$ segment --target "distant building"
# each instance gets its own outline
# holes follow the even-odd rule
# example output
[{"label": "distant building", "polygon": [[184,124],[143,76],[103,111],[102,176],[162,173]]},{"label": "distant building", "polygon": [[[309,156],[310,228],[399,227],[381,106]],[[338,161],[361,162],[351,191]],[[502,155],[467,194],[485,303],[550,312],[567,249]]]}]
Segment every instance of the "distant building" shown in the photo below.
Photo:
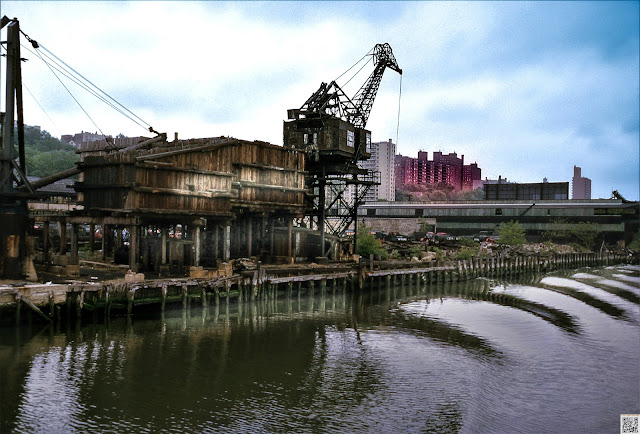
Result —
[{"label": "distant building", "polygon": [[587,178],[581,176],[581,168],[574,165],[574,174],[572,180],[572,199],[591,199],[591,179]]},{"label": "distant building", "polygon": [[462,190],[473,190],[477,188],[482,185],[482,183],[478,184],[479,180],[481,183],[481,170],[475,162],[468,165],[463,166]]},{"label": "distant building", "polygon": [[428,152],[419,151],[417,159],[400,155],[396,155],[395,165],[396,185],[396,189],[400,189],[408,184],[432,184],[445,183],[453,186],[455,190],[470,190],[474,188],[474,181],[481,181],[481,170],[476,163],[464,166],[464,154],[459,159],[456,153],[443,154],[442,152],[434,152],[432,161],[428,159]]},{"label": "distant building", "polygon": [[547,182],[537,183],[508,183],[506,182],[490,183],[485,182],[484,186],[485,196],[485,200],[568,200],[569,182],[559,182],[551,183]]},{"label": "distant building", "polygon": [[84,143],[102,140],[106,137],[102,134],[86,132],[82,131],[81,133],[77,133],[73,135],[61,135],[61,141],[71,144],[75,145],[77,147]]},{"label": "distant building", "polygon": [[492,184],[512,184],[516,182],[512,181],[508,181],[508,179],[506,178],[502,178],[500,175],[497,180],[491,180],[487,178],[483,181],[483,185]]},{"label": "distant building", "polygon": [[379,180],[380,184],[372,186],[368,191],[365,197],[365,201],[373,201],[382,200],[395,201],[395,158],[396,146],[390,139],[387,141],[372,143],[369,150],[371,157],[367,160],[359,161],[358,165],[362,168],[370,170],[379,174]]}]

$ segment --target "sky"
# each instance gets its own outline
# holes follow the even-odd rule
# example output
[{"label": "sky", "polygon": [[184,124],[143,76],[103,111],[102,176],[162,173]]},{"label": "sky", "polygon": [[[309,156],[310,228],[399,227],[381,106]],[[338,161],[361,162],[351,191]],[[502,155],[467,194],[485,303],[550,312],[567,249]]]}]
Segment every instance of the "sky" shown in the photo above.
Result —
[{"label": "sky", "polygon": [[[416,157],[418,151],[464,154],[466,163],[477,162],[485,179],[505,178],[519,182],[571,182],[574,164],[582,168],[582,176],[592,179],[592,198],[610,198],[614,189],[630,200],[639,200],[639,104],[639,2],[382,2],[147,2],[44,2],[0,1],[0,14],[18,18],[23,31],[141,119],[141,127],[64,78],[57,78],[26,41],[22,41],[25,124],[38,126],[56,136],[87,131],[110,135],[151,136],[143,125],[182,139],[224,136],[282,144],[282,128],[288,109],[300,107],[321,84],[338,78],[379,43],[389,42],[403,74],[386,70],[367,125],[374,142],[392,139],[399,154]],[[372,70],[371,62],[345,86],[345,82],[362,63],[337,81],[352,97]]]}]

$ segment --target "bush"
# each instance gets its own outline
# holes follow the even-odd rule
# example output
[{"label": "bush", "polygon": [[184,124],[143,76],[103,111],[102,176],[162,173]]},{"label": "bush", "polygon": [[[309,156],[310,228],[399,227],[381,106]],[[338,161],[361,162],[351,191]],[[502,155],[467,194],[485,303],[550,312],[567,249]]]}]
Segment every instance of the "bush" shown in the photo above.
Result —
[{"label": "bush", "polygon": [[386,252],[384,249],[380,240],[376,239],[374,235],[370,233],[371,231],[366,226],[362,225],[359,229],[356,244],[356,253],[363,257],[368,257],[372,254],[375,255],[386,256]]},{"label": "bush", "polygon": [[444,252],[440,248],[433,246],[429,246],[427,249],[427,251],[431,251],[436,253],[436,259],[439,260],[443,258],[444,256]]},{"label": "bush", "polygon": [[472,258],[474,256],[475,250],[468,247],[464,247],[458,251],[456,255],[456,259],[461,260],[468,260]]},{"label": "bush", "polygon": [[588,250],[593,249],[596,239],[599,233],[598,225],[596,223],[580,222],[574,226],[571,230],[571,234],[577,241],[581,246]]},{"label": "bush", "polygon": [[565,243],[569,241],[571,237],[570,228],[568,222],[564,219],[559,218],[553,220],[550,225],[550,229],[544,233],[544,237],[549,241],[557,243]]},{"label": "bush", "polygon": [[413,256],[420,258],[422,252],[424,251],[422,247],[418,246],[415,246],[410,249],[409,253],[411,257],[415,257]]},{"label": "bush", "polygon": [[476,249],[479,245],[479,243],[470,238],[460,238],[458,242],[463,247],[476,247]]},{"label": "bush", "polygon": [[634,237],[633,241],[630,243],[629,243],[628,247],[630,250],[639,251],[640,251],[640,229],[637,234]]},{"label": "bush", "polygon": [[500,224],[498,231],[499,239],[499,244],[504,244],[517,246],[521,246],[526,243],[525,233],[524,229],[520,223],[515,221],[511,221],[509,222]]}]

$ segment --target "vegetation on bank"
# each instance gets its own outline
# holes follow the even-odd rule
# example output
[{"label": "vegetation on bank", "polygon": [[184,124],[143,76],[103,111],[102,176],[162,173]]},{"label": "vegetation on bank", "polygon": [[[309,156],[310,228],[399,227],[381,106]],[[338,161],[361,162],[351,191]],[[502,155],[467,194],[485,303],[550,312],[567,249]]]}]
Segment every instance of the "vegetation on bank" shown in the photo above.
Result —
[{"label": "vegetation on bank", "polygon": [[383,245],[381,240],[377,239],[371,232],[370,228],[365,225],[361,225],[358,229],[356,244],[356,253],[363,257],[369,257],[370,255],[379,256],[385,259],[389,256]]},{"label": "vegetation on bank", "polygon": [[[553,230],[547,233],[543,242],[532,243],[527,241],[526,232],[522,224],[516,221],[511,221],[500,225],[496,235],[492,236],[485,242],[473,241],[483,237],[456,237],[455,241],[433,238],[416,241],[397,241],[393,238],[384,242],[377,238],[371,228],[361,225],[357,242],[356,253],[365,258],[372,255],[379,260],[391,259],[404,261],[461,260],[468,260],[474,257],[485,257],[497,255],[518,255],[522,256],[533,255],[550,255],[566,253],[597,252],[603,247],[603,240],[596,224],[584,222],[570,225],[563,221],[557,221]],[[640,251],[640,230],[627,248],[636,252]]]},{"label": "vegetation on bank", "polygon": [[500,244],[503,244],[517,246],[521,246],[526,243],[525,230],[521,224],[515,221],[511,221],[509,222],[500,224],[498,231],[499,240]]},{"label": "vegetation on bank", "polygon": [[[27,176],[45,177],[74,167],[78,159],[75,146],[70,144],[65,143],[54,137],[46,130],[42,130],[38,127],[25,125],[25,155],[27,171]],[[14,144],[17,150],[18,145],[17,140],[17,129],[14,135]]]},{"label": "vegetation on bank", "polygon": [[628,247],[631,250],[636,251],[640,251],[640,230],[638,230],[638,231],[634,237],[634,238]]},{"label": "vegetation on bank", "polygon": [[453,200],[484,200],[484,189],[480,188],[468,191],[456,191],[452,185],[445,183],[438,183],[436,184],[409,184],[405,185],[400,189],[396,189],[396,201],[415,202]]},{"label": "vegetation on bank", "polygon": [[548,231],[545,237],[548,241],[563,244],[568,244],[578,248],[589,250],[593,250],[598,248],[598,236],[600,232],[596,223],[580,222],[571,226],[565,219],[557,219],[552,222],[552,230]]}]

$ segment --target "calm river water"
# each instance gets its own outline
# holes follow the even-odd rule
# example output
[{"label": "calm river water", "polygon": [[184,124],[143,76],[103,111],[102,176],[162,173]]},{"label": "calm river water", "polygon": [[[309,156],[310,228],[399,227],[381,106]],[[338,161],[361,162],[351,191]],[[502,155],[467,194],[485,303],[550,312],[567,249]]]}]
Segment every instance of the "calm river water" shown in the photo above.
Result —
[{"label": "calm river water", "polygon": [[511,282],[487,279],[428,287],[397,287],[353,294],[328,289],[326,295],[245,303],[168,311],[162,316],[123,318],[63,326],[0,329],[0,432],[274,432],[458,432],[481,433],[620,432],[620,414],[640,414],[640,267],[624,266],[527,277]]}]

